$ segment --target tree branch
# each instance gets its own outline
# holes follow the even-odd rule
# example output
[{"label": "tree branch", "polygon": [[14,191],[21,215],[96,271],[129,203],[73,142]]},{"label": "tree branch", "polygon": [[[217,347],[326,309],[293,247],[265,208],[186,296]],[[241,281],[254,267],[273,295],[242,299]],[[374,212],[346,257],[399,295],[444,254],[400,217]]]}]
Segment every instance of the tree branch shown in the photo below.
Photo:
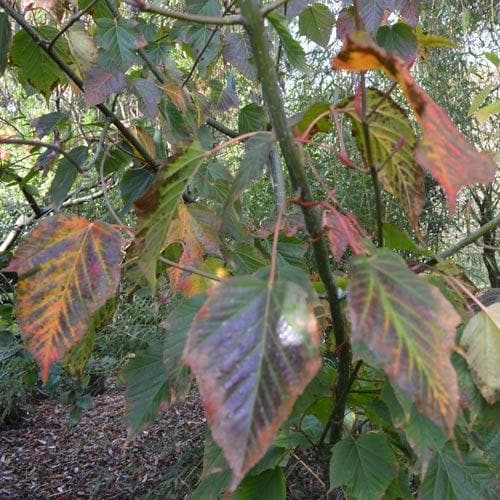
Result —
[{"label": "tree branch", "polygon": [[[79,77],[61,57],[56,51],[54,46],[50,51],[48,47],[49,43],[38,34],[26,21],[22,15],[13,8],[10,5],[6,0],[0,0],[0,5],[21,27],[33,40],[58,66],[77,86],[84,93],[83,82]],[[113,112],[102,103],[96,106],[106,117],[110,118],[112,123],[120,132],[125,139],[136,149],[139,154],[152,168],[157,169],[158,165],[154,158],[150,156],[141,143],[127,128]]]},{"label": "tree branch", "polygon": [[143,0],[124,0],[130,5],[139,9],[144,12],[149,12],[174,19],[186,21],[199,24],[218,25],[233,25],[242,24],[242,18],[238,15],[234,15],[225,17],[217,16],[205,16],[182,12],[176,11],[158,6],[154,6]]},{"label": "tree branch", "polygon": [[66,152],[58,145],[35,140],[31,140],[15,138],[8,138],[0,137],[0,144],[26,145],[30,146],[43,147],[55,151],[65,157],[75,168],[75,169],[81,173],[83,173],[81,166]]},{"label": "tree branch", "polygon": [[[299,192],[304,202],[312,202],[313,198],[304,167],[303,160],[299,147],[295,142],[287,121],[274,63],[270,55],[270,50],[264,26],[264,19],[257,0],[241,0],[241,11],[250,40],[253,54],[262,88],[264,100],[269,110],[271,121],[282,151],[294,190]],[[315,259],[320,277],[325,286],[330,307],[337,350],[337,366],[338,372],[336,386],[337,394],[343,395],[348,384],[352,357],[350,342],[345,328],[343,312],[337,293],[337,287],[329,268],[329,255],[326,242],[322,235],[322,226],[320,214],[317,207],[311,206],[302,206],[306,227],[311,239]],[[345,409],[345,398],[338,397],[336,401],[332,416],[335,423],[335,440],[340,439]]]},{"label": "tree branch", "polygon": [[423,263],[419,264],[412,269],[416,273],[424,272],[427,267],[436,265],[441,260],[443,260],[455,254],[463,248],[475,242],[486,234],[500,226],[500,214],[461,240],[441,252],[434,258],[432,258]]}]

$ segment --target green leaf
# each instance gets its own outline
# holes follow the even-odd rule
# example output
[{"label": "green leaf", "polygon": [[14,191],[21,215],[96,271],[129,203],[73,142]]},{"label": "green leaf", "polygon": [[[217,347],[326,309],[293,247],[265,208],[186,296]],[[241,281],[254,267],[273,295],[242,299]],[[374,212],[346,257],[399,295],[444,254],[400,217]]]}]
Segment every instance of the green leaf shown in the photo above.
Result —
[{"label": "green leaf", "polygon": [[[308,107],[304,112],[300,114],[297,120],[292,123],[292,126],[297,135],[302,135],[311,127],[308,136],[309,139],[316,133],[320,132],[327,133],[331,130],[333,124],[329,114],[325,115],[325,113],[331,110],[332,107],[330,103],[326,102],[318,102],[320,103],[315,103]],[[323,118],[317,119],[320,115],[324,115]]]},{"label": "green leaf", "polygon": [[161,324],[165,331],[165,349],[164,362],[166,367],[170,385],[170,402],[175,403],[183,400],[189,391],[192,378],[188,368],[181,364],[181,359],[185,345],[188,331],[195,316],[203,304],[206,298],[205,294],[200,294],[189,299],[182,301],[167,317]]},{"label": "green leaf", "polygon": [[[417,226],[419,216],[422,210],[424,201],[424,175],[421,169],[414,160],[413,149],[415,145],[416,139],[411,123],[405,113],[392,99],[385,96],[379,91],[375,89],[367,89],[367,110],[377,108],[369,118],[369,135],[371,146],[372,159],[376,168],[380,169],[378,176],[386,191],[392,194],[400,204],[413,226]],[[365,142],[361,121],[354,104],[354,97],[350,99],[338,107],[345,109],[352,122],[353,134],[363,154],[367,156],[367,146]]]},{"label": "green leaf", "polygon": [[313,5],[303,10],[299,16],[299,33],[321,46],[326,48],[329,42],[332,30],[335,23],[335,19],[329,8],[327,6],[320,3],[316,3]]},{"label": "green leaf", "polygon": [[246,153],[240,164],[240,166],[229,191],[224,207],[224,213],[232,206],[243,190],[253,181],[257,180],[262,174],[264,166],[268,160],[274,141],[270,134],[257,134],[249,139],[246,143]]},{"label": "green leaf", "polygon": [[118,19],[102,18],[97,21],[97,28],[95,36],[95,40],[100,48],[100,65],[111,73],[122,71],[126,71],[136,60],[136,49],[144,46],[145,42],[142,36],[131,22],[122,18]]},{"label": "green leaf", "polygon": [[252,274],[259,269],[268,265],[269,263],[268,259],[253,245],[246,243],[238,243],[231,252],[231,257],[236,274]]},{"label": "green leaf", "polygon": [[465,348],[467,355],[467,361],[471,370],[472,376],[483,397],[492,405],[500,398],[500,302],[496,302],[482,310],[470,319],[463,332],[460,343]]},{"label": "green leaf", "polygon": [[[114,16],[108,5],[106,0],[97,0],[97,3],[92,6],[89,12],[95,20],[103,18],[113,18]],[[92,0],[79,0],[78,4],[80,9],[81,10],[85,8],[90,4]],[[117,0],[112,0],[112,2],[115,6],[119,6]]]},{"label": "green leaf", "polygon": [[357,500],[371,500],[381,497],[397,474],[397,463],[393,452],[385,435],[374,433],[362,434],[358,439],[349,437],[338,442],[333,448],[330,463],[330,490],[339,486],[347,486],[348,494]]},{"label": "green leaf", "polygon": [[263,108],[257,104],[251,103],[241,109],[238,116],[238,130],[239,134],[244,134],[249,132],[266,130],[267,120],[266,114]]},{"label": "green leaf", "polygon": [[125,416],[129,437],[135,434],[145,426],[154,420],[159,410],[161,403],[169,397],[169,385],[165,366],[163,362],[163,346],[159,344],[153,344],[145,351],[137,353],[127,364],[122,372],[126,387],[126,396],[127,408]]},{"label": "green leaf", "polygon": [[122,213],[125,213],[129,211],[135,201],[141,197],[152,184],[156,176],[154,172],[150,169],[139,167],[134,167],[127,170],[124,174],[119,185],[121,198],[123,203]]},{"label": "green leaf", "polygon": [[491,115],[500,113],[500,99],[497,99],[497,100],[490,104],[481,108],[475,112],[475,115],[478,120],[478,121],[482,122],[487,120]]},{"label": "green leaf", "polygon": [[[52,88],[59,82],[65,81],[66,77],[53,60],[36,44],[28,33],[23,30],[19,30],[14,36],[10,56],[13,64],[19,67],[18,71],[21,82],[28,82],[41,93],[48,96]],[[41,26],[36,31],[44,38],[50,40],[59,32],[56,28],[51,26]],[[64,40],[64,37],[60,37],[56,42],[55,47],[60,55],[67,60],[69,51],[67,44]]]},{"label": "green leaf", "polygon": [[486,52],[482,54],[495,66],[500,66],[500,57],[496,54],[492,52]]},{"label": "green leaf", "polygon": [[377,43],[386,50],[400,57],[406,62],[413,62],[417,55],[418,49],[418,44],[417,39],[411,27],[407,23],[398,22],[397,24],[382,26],[378,29],[376,37]]},{"label": "green leaf", "polygon": [[495,87],[494,83],[487,86],[477,94],[474,97],[471,102],[468,112],[468,116],[472,116],[483,104]]},{"label": "green leaf", "polygon": [[353,259],[351,278],[348,289],[348,309],[352,324],[353,351],[355,355],[384,370],[395,384],[408,394],[426,416],[438,425],[443,427],[451,436],[456,418],[459,398],[457,377],[450,360],[455,338],[455,329],[461,321],[459,316],[438,290],[410,271],[401,257],[386,249],[378,249],[371,257],[361,256]]},{"label": "green leaf", "polygon": [[56,112],[49,113],[32,120],[29,124],[35,128],[36,134],[40,139],[42,138],[57,128],[60,123],[67,118],[68,114],[64,113],[56,111]]},{"label": "green leaf", "polygon": [[421,471],[424,475],[429,463],[436,451],[441,449],[445,444],[447,440],[446,434],[437,426],[419,412],[415,405],[402,391],[395,387],[387,380],[382,389],[381,399],[385,402],[390,414],[393,425],[404,432],[408,442],[420,461]]},{"label": "green leaf", "polygon": [[309,72],[304,50],[298,41],[293,38],[288,28],[286,18],[282,15],[275,11],[268,14],[267,18],[273,26],[278,34],[282,44],[284,52],[290,65],[300,71],[305,73]]},{"label": "green leaf", "polygon": [[[74,165],[65,157],[63,157],[59,164],[51,184],[49,192],[51,201],[55,209],[59,209],[62,203],[66,197],[77,176],[78,173]],[[68,154],[76,163],[82,167],[88,156],[88,149],[84,146],[78,146],[68,153]]]},{"label": "green leaf", "polygon": [[465,452],[461,450],[461,458],[457,457],[451,442],[442,450],[437,452],[430,465],[422,485],[421,496],[424,500],[462,500],[495,498],[495,493],[491,486],[493,478],[491,469],[481,458],[477,452]]},{"label": "green leaf", "polygon": [[275,500],[286,500],[286,481],[281,467],[276,467],[273,469],[267,470],[256,476],[249,476],[244,479],[236,491],[230,496],[230,500],[254,500],[258,499]]},{"label": "green leaf", "polygon": [[402,468],[399,472],[398,476],[393,480],[389,487],[385,492],[381,500],[392,500],[396,499],[401,500],[413,500],[413,496],[410,487],[410,479],[408,473]]},{"label": "green leaf", "polygon": [[416,244],[410,237],[407,232],[401,229],[395,225],[390,223],[383,223],[383,233],[384,245],[388,248],[392,249],[409,251],[418,255],[424,255],[429,256],[433,253]]},{"label": "green leaf", "polygon": [[169,226],[183,192],[188,182],[198,170],[205,158],[205,152],[198,141],[194,141],[185,151],[178,156],[170,159],[169,163],[158,173],[157,181],[142,197],[135,202],[136,210],[140,220],[139,231],[135,242],[139,255],[139,265],[153,289],[156,284],[156,261],[165,247]]},{"label": "green leaf", "polygon": [[318,326],[312,308],[307,302],[308,292],[291,282],[276,280],[271,287],[268,281],[254,277],[233,277],[208,290],[208,299],[197,315],[191,327],[183,357],[196,376],[214,439],[223,450],[226,459],[233,472],[232,490],[236,487],[246,473],[265,454],[281,424],[285,421],[296,399],[316,373],[320,367]]},{"label": "green leaf", "polygon": [[11,44],[12,33],[9,16],[6,12],[0,12],[0,77],[2,76],[6,68],[8,60],[8,56]]}]

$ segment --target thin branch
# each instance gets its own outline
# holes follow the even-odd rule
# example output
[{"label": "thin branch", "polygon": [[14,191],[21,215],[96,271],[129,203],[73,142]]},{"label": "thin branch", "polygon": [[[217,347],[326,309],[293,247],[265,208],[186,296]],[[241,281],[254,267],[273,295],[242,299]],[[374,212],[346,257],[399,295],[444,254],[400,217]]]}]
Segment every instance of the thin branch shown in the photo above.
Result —
[{"label": "thin branch", "polygon": [[229,137],[233,138],[238,136],[238,132],[232,130],[216,121],[216,120],[209,118],[206,122],[207,124],[216,130]]},{"label": "thin branch", "polygon": [[268,14],[282,6],[288,2],[288,0],[277,0],[273,2],[265,5],[264,6],[261,10],[261,15],[265,18]]},{"label": "thin branch", "polygon": [[74,24],[84,15],[96,4],[98,0],[92,0],[86,7],[78,12],[67,21],[66,23],[50,42],[48,46],[48,50],[51,51],[53,47],[59,38]]},{"label": "thin branch", "polygon": [[35,140],[31,140],[15,138],[6,138],[0,137],[0,144],[8,144],[25,145],[39,147],[44,147],[51,150],[55,151],[63,156],[76,168],[78,172],[83,173],[81,166],[67,153],[58,145]]},{"label": "thin branch", "polygon": [[182,12],[176,11],[158,6],[154,6],[143,0],[124,0],[130,5],[144,12],[149,12],[174,19],[186,21],[199,24],[218,25],[233,25],[242,24],[242,19],[240,15],[234,15],[225,17],[217,16],[205,16]]},{"label": "thin branch", "polygon": [[42,216],[42,210],[33,196],[25,187],[23,178],[13,172],[9,172],[9,175],[13,177],[15,181],[18,185],[23,195],[28,203],[32,209],[36,217],[38,218]]},{"label": "thin branch", "polygon": [[276,222],[274,231],[272,247],[271,258],[270,272],[268,284],[269,289],[271,289],[273,285],[275,279],[276,269],[276,263],[278,251],[278,242],[280,229],[285,208],[286,208],[286,204],[282,204],[279,209]]},{"label": "thin branch", "polygon": [[122,227],[127,227],[120,218],[114,209],[109,198],[106,181],[104,177],[104,166],[107,156],[108,152],[107,150],[103,153],[99,168],[100,182],[100,186],[103,193],[104,200],[110,214],[117,224]]},{"label": "thin branch", "polygon": [[360,82],[362,95],[361,118],[361,122],[365,146],[366,146],[366,155],[361,154],[364,165],[370,172],[375,198],[375,206],[377,230],[377,243],[379,247],[383,247],[383,210],[381,196],[381,191],[377,169],[374,163],[369,130],[369,125],[366,119],[366,110],[367,104],[366,93],[365,74],[362,73]]},{"label": "thin branch", "polygon": [[439,253],[438,253],[436,257],[430,259],[425,262],[420,264],[412,269],[416,273],[424,272],[427,267],[436,265],[440,261],[452,256],[465,247],[475,242],[487,233],[494,230],[500,226],[500,215],[499,215],[488,222],[458,242]]},{"label": "thin branch", "polygon": [[[18,12],[5,0],[0,0],[0,5],[23,29],[33,40],[57,65],[77,86],[80,90],[84,91],[83,82],[80,78],[56,51],[55,47],[51,50],[48,49],[48,42],[39,35],[26,21],[22,15]],[[100,104],[96,106],[106,117],[110,118],[113,124],[120,132],[123,136],[138,152],[152,168],[157,169],[158,165],[154,158],[152,158],[138,139],[133,135],[116,115],[103,104]]]},{"label": "thin branch", "polygon": [[201,276],[214,281],[222,281],[222,279],[215,275],[205,271],[186,265],[180,264],[176,262],[166,258],[160,255],[159,260],[162,262],[172,267],[174,267],[187,272]]}]

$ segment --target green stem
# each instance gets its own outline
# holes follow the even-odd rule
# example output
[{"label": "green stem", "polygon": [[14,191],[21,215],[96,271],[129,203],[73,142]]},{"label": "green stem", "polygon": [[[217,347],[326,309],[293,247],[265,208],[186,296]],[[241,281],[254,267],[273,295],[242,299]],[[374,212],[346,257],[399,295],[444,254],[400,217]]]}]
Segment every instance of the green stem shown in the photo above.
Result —
[{"label": "green stem", "polygon": [[[264,26],[264,20],[258,0],[241,0],[241,14],[251,43],[253,57],[256,64],[264,99],[269,111],[272,125],[281,148],[291,180],[294,191],[299,192],[303,201],[312,203],[313,199],[309,183],[306,176],[302,151],[295,142],[287,121],[281,93],[278,83],[276,72]],[[332,415],[335,440],[340,439],[345,411],[346,387],[348,386],[352,356],[350,342],[346,331],[342,309],[337,293],[337,287],[329,268],[329,255],[326,242],[322,235],[321,215],[318,206],[302,206],[306,227],[312,242],[313,252],[320,277],[325,286],[330,307],[337,350],[337,374],[336,391],[338,395]]]}]

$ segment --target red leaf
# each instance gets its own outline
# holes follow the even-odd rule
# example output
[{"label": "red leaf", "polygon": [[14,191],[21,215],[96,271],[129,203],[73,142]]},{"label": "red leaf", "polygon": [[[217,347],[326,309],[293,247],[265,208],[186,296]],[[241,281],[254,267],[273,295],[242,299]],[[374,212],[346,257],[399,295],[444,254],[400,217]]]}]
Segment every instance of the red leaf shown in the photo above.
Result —
[{"label": "red leaf", "polygon": [[323,224],[332,254],[336,261],[340,260],[349,245],[355,254],[359,254],[363,253],[363,238],[366,236],[359,222],[355,216],[347,212],[341,213],[332,206],[323,212]]},{"label": "red leaf", "polygon": [[98,104],[103,103],[110,94],[120,92],[125,86],[125,79],[123,73],[118,72],[114,73],[109,72],[99,66],[95,66],[89,70],[87,77],[83,84],[85,93],[85,98],[87,106],[94,106]]}]

